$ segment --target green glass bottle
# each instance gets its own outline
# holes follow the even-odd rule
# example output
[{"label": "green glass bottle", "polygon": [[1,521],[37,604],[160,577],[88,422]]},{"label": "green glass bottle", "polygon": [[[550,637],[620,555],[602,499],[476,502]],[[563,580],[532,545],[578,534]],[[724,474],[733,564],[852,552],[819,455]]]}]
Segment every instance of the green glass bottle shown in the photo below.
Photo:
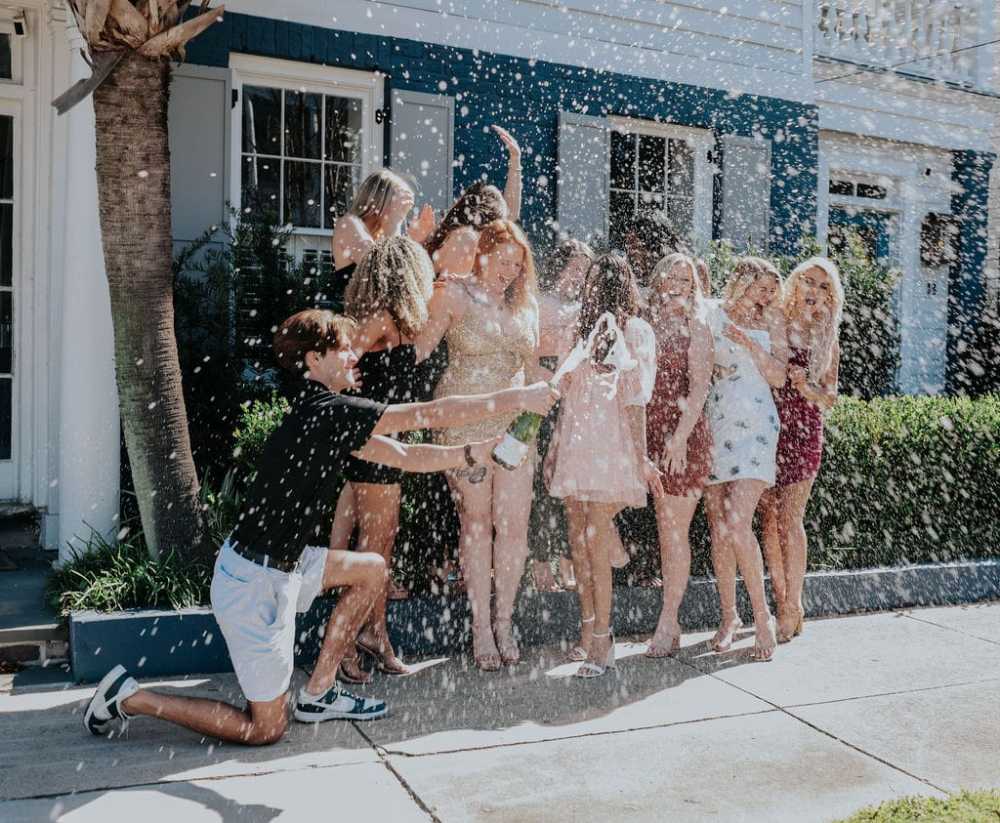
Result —
[{"label": "green glass bottle", "polygon": [[509,426],[502,441],[495,447],[492,453],[492,459],[505,469],[512,470],[521,465],[528,456],[531,447],[538,435],[543,419],[541,415],[525,410]]}]

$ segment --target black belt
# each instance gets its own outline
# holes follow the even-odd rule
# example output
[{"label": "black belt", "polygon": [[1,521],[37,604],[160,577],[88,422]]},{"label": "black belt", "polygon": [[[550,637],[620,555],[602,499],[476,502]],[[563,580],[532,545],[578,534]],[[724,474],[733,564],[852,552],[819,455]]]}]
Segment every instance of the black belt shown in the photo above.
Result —
[{"label": "black belt", "polygon": [[296,571],[299,564],[298,559],[294,560],[282,559],[263,553],[256,552],[237,543],[231,545],[232,550],[242,557],[263,567],[270,568],[286,573],[290,573]]}]

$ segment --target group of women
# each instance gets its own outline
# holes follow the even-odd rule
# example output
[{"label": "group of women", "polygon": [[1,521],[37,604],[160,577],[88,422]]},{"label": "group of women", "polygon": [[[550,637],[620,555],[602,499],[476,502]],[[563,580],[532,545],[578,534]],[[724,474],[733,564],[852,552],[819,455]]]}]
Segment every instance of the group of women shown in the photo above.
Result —
[{"label": "group of women", "polygon": [[[656,263],[633,268],[635,237],[628,253],[596,254],[579,240],[565,240],[545,266],[549,289],[539,295],[533,250],[516,221],[520,204],[520,150],[507,131],[494,127],[509,153],[505,192],[480,181],[466,190],[437,224],[426,207],[407,227],[415,196],[406,181],[385,169],[364,180],[349,212],[338,219],[332,240],[337,276],[344,285],[344,310],[356,320],[361,395],[387,402],[487,392],[541,379],[557,379],[563,400],[547,422],[551,431],[545,460],[530,459],[512,470],[496,466],[448,473],[460,520],[459,561],[471,608],[473,656],[480,669],[491,671],[520,661],[512,614],[528,557],[531,510],[563,506],[581,616],[580,637],[570,652],[581,677],[599,677],[615,664],[611,632],[612,568],[630,562],[614,521],[625,507],[645,507],[650,493],[655,505],[663,579],[663,609],[646,655],[664,657],[680,649],[679,608],[690,570],[689,528],[699,500],[704,498],[723,618],[711,646],[724,653],[742,624],[736,609],[736,575],[739,570],[751,598],[755,625],[754,660],[771,660],[776,644],[801,633],[806,544],[803,517],[822,452],[823,413],[836,399],[842,290],[835,265],[814,257],[795,267],[785,283],[772,263],[754,256],[737,259],[720,298],[713,300],[706,266],[681,251],[650,242],[641,252]],[[331,548],[345,548],[357,527],[359,549],[391,556],[399,521],[400,473],[359,461],[351,466],[331,534]],[[384,609],[358,635],[358,648],[372,656],[381,671],[402,675],[409,671],[390,646]],[[511,419],[502,415],[470,426],[435,433],[442,444],[489,440],[503,433]],[[778,614],[774,622],[765,591],[763,557],[752,524],[756,509],[762,512],[764,547]],[[349,657],[338,675],[347,682],[366,682],[370,675]],[[425,366],[442,358],[441,343],[446,342],[446,365],[435,371]]]}]

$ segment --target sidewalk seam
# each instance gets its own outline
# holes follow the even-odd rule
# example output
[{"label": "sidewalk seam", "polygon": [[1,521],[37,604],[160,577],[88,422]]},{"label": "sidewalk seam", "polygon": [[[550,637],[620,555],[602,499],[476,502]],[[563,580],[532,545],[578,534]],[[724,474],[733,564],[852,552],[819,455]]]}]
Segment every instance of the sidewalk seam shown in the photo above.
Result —
[{"label": "sidewalk seam", "polygon": [[388,751],[373,741],[357,722],[351,722],[358,734],[368,743],[378,756],[380,761],[395,778],[414,803],[426,814],[433,823],[443,823],[411,786],[403,776],[390,761]]},{"label": "sidewalk seam", "polygon": [[916,616],[910,612],[900,612],[903,616],[915,621],[941,629],[959,634],[970,639],[974,639],[994,645],[1000,646],[1000,641],[993,640],[969,633],[960,629],[943,625],[927,619]]},{"label": "sidewalk seam", "polygon": [[938,690],[997,682],[1000,678],[991,677],[978,680],[967,681],[886,692],[823,700],[809,703],[789,704],[782,708],[789,709],[795,709],[830,705],[838,703],[851,702],[881,697],[914,694]]}]

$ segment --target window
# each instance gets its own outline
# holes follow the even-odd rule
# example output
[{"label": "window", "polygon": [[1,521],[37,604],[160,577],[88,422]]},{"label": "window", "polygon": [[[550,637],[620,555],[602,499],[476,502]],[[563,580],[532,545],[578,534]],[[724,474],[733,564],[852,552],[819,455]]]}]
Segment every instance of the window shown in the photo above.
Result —
[{"label": "window", "polygon": [[[381,162],[381,128],[374,128],[375,111],[381,106],[383,81],[381,75],[238,55],[233,55],[234,87],[239,99],[239,116],[234,118],[234,144],[239,161],[237,200],[245,207],[265,205],[273,209],[281,225],[290,225],[297,235],[329,235],[337,218],[347,210],[364,175]],[[295,249],[295,257],[304,249]]]},{"label": "window", "polygon": [[10,80],[14,79],[13,70],[13,56],[11,38],[11,34],[7,33],[0,33],[0,79]]},{"label": "window", "polygon": [[831,178],[829,184],[829,193],[834,195],[847,196],[854,196],[866,199],[887,199],[888,191],[886,186],[874,183]]},{"label": "window", "polygon": [[608,227],[611,241],[618,243],[633,217],[640,214],[659,213],[678,236],[693,242],[707,242],[711,236],[712,182],[713,167],[707,157],[715,141],[709,131],[628,118],[611,118]]}]

